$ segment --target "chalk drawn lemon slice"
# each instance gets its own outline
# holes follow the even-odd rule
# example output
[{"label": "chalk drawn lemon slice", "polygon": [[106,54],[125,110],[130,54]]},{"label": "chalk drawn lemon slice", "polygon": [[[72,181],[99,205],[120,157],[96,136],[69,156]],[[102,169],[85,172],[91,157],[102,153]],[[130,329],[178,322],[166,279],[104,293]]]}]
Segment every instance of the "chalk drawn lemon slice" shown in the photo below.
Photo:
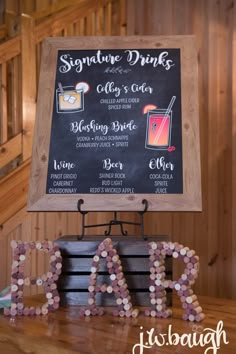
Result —
[{"label": "chalk drawn lemon slice", "polygon": [[156,109],[157,107],[158,106],[151,104],[147,104],[149,105],[145,105],[143,108],[142,113],[145,114],[149,111],[152,110]]},{"label": "chalk drawn lemon slice", "polygon": [[75,86],[75,90],[77,91],[81,91],[81,90],[85,93],[89,92],[90,88],[89,84],[86,82],[78,82]]}]

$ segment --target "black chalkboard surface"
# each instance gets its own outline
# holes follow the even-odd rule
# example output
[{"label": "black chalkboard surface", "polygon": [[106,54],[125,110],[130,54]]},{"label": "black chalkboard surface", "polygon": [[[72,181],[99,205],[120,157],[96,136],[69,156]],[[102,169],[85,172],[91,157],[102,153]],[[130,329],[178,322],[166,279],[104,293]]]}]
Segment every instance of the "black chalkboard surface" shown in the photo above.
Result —
[{"label": "black chalkboard surface", "polygon": [[29,198],[29,210],[77,210],[77,201],[82,198],[86,210],[142,210],[142,200],[147,198],[150,210],[201,210],[201,190],[198,117],[197,67],[196,52],[193,37],[189,36],[172,37],[136,36],[127,37],[49,38],[44,42],[39,87]]},{"label": "black chalkboard surface", "polygon": [[183,193],[182,164],[181,94],[180,59],[180,49],[124,49],[102,50],[59,50],[56,69],[55,90],[48,169],[47,186],[47,194],[132,194],[136,193],[163,194]]}]

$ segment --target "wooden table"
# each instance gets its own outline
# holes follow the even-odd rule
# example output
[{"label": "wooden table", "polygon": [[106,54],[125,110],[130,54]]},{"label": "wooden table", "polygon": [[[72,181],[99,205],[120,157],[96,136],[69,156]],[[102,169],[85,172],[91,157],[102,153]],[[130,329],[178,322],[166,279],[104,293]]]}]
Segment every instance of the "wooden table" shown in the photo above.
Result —
[{"label": "wooden table", "polygon": [[[174,298],[174,302],[173,317],[169,319],[159,319],[147,317],[140,315],[136,318],[131,319],[114,317],[109,314],[99,317],[78,317],[78,307],[73,307],[61,308],[55,312],[46,316],[24,317],[18,317],[13,320],[0,314],[0,353],[5,354],[21,354],[25,353],[44,354],[64,354],[68,353],[95,354],[121,354],[132,353],[134,345],[140,343],[140,333],[144,332],[144,340],[146,343],[147,337],[146,331],[150,331],[153,327],[153,334],[157,335],[161,333],[166,335],[166,341],[168,341],[167,334],[172,324],[171,332],[181,335],[190,333],[192,338],[198,332],[197,336],[205,334],[205,341],[207,338],[204,329],[209,328],[215,330],[219,321],[223,321],[223,328],[226,332],[228,344],[223,344],[223,335],[220,339],[221,342],[219,351],[208,350],[207,354],[232,354],[236,353],[236,301],[219,299],[207,297],[199,297],[200,304],[204,309],[206,316],[205,320],[199,324],[183,321],[181,318],[182,311],[178,299]],[[180,345],[173,346],[169,345],[159,346],[154,344],[151,349],[143,348],[137,346],[133,353],[138,354],[160,353],[189,354],[204,354],[206,349],[211,345],[209,344],[204,347],[197,346],[192,348]],[[42,297],[37,296],[30,300],[33,305],[38,305]],[[142,325],[143,329],[139,329]]]}]

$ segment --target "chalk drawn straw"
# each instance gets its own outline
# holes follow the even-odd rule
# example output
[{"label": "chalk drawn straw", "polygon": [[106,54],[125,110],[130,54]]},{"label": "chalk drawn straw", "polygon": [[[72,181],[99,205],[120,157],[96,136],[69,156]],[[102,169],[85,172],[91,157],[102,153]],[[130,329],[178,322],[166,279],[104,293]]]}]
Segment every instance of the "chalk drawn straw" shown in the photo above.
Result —
[{"label": "chalk drawn straw", "polygon": [[175,101],[176,97],[177,96],[173,96],[166,111],[163,119],[157,134],[154,140],[154,145],[156,144],[160,137],[164,128],[165,122],[166,124],[167,117],[169,114]]},{"label": "chalk drawn straw", "polygon": [[61,94],[64,94],[64,92],[61,82],[58,82],[58,84],[59,90]]}]

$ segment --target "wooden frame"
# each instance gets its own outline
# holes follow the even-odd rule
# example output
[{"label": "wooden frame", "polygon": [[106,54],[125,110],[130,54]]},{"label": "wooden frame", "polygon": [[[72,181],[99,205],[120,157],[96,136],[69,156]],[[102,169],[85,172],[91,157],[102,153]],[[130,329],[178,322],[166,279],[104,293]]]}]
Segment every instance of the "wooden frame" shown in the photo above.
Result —
[{"label": "wooden frame", "polygon": [[[126,37],[99,37],[49,38],[44,41],[39,85],[35,131],[33,149],[28,207],[30,211],[76,211],[79,198],[84,200],[83,209],[94,211],[124,210],[129,211],[143,210],[142,199],[148,200],[148,211],[201,211],[201,183],[200,156],[198,106],[197,56],[193,36],[173,36],[169,37],[143,36],[128,36]],[[182,159],[182,192],[163,194],[138,193],[128,194],[97,194],[91,193],[69,194],[46,194],[52,123],[52,118],[54,107],[56,70],[58,50],[111,50],[120,49],[180,49],[181,93],[181,109]]]}]

